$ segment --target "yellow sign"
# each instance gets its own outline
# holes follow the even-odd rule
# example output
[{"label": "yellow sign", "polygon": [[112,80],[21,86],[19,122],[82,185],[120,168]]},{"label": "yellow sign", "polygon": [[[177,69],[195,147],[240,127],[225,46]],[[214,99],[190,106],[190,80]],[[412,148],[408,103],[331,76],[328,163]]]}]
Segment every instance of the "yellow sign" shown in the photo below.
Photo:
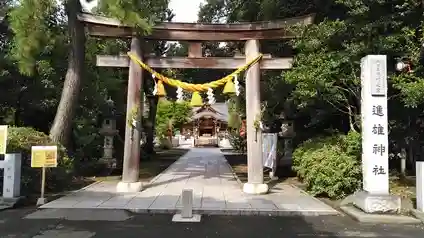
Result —
[{"label": "yellow sign", "polygon": [[6,125],[0,125],[0,154],[6,154],[7,140],[7,132],[8,126]]},{"label": "yellow sign", "polygon": [[31,167],[37,168],[48,167],[57,167],[57,146],[32,146],[31,151]]}]

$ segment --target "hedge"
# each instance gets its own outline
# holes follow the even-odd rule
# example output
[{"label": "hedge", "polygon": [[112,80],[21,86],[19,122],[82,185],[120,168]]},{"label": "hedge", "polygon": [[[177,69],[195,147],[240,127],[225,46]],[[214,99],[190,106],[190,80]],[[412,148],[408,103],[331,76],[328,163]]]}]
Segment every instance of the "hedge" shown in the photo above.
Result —
[{"label": "hedge", "polygon": [[361,152],[361,141],[360,134],[356,132],[351,132],[347,135],[343,135],[339,134],[328,137],[319,137],[308,140],[301,144],[293,153],[293,169],[297,172],[298,176],[306,185],[309,192],[316,196],[325,196],[334,199],[340,199],[354,192],[360,188],[362,179],[360,156]]}]

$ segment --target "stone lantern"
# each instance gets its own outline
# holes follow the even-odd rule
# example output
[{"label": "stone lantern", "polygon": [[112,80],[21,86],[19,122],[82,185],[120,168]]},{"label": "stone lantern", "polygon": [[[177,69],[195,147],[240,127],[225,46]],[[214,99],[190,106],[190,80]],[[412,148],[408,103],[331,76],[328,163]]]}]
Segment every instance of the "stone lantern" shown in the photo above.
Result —
[{"label": "stone lantern", "polygon": [[280,136],[286,138],[293,138],[295,136],[294,125],[293,121],[291,120],[282,120],[281,127]]},{"label": "stone lantern", "polygon": [[284,153],[283,157],[280,161],[281,166],[282,165],[291,165],[292,163],[292,159],[293,147],[292,143],[293,139],[296,135],[294,127],[294,121],[290,120],[283,119],[282,122],[281,126],[281,130],[279,134],[283,139],[284,141]]},{"label": "stone lantern", "polygon": [[114,137],[118,134],[118,130],[116,130],[116,123],[115,110],[114,101],[110,98],[106,101],[107,105],[107,109],[103,119],[102,127],[100,131],[100,135],[104,136],[103,157],[101,160],[108,168],[116,168],[116,160],[113,156],[114,146]]}]

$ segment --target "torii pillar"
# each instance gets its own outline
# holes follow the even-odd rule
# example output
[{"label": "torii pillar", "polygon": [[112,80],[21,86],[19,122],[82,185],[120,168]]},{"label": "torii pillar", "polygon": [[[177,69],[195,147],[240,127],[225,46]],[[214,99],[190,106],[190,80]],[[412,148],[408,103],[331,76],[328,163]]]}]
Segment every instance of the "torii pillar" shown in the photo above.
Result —
[{"label": "torii pillar", "polygon": [[[124,151],[123,166],[122,179],[117,186],[117,192],[139,192],[142,188],[142,184],[139,180],[140,157],[141,119],[143,108],[142,98],[143,89],[142,91],[143,79],[143,69],[135,62],[130,60],[129,69],[129,74],[128,85],[126,119],[125,134]],[[131,43],[131,52],[141,59],[143,55],[141,48],[141,42],[137,37],[133,37]]]},{"label": "torii pillar", "polygon": [[[262,149],[262,132],[260,128],[255,128],[256,120],[262,120],[261,115],[260,79],[261,72],[260,71],[260,63],[255,63],[246,71],[246,112],[247,146],[248,181],[243,187],[243,191],[248,194],[264,194],[268,192],[268,185],[264,183],[263,172]],[[258,40],[247,40],[245,47],[246,63],[256,58],[260,53],[260,44]]]}]

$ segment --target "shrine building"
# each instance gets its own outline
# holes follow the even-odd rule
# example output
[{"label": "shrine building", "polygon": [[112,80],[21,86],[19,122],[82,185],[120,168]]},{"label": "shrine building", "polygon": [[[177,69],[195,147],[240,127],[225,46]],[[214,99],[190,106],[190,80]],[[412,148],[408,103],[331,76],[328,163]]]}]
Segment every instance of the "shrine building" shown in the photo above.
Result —
[{"label": "shrine building", "polygon": [[194,147],[200,147],[207,146],[218,147],[223,141],[227,139],[228,114],[228,107],[226,103],[215,103],[211,105],[207,104],[200,107],[193,107],[193,111],[192,116],[188,123],[184,124],[181,128],[181,135],[194,140]]}]

